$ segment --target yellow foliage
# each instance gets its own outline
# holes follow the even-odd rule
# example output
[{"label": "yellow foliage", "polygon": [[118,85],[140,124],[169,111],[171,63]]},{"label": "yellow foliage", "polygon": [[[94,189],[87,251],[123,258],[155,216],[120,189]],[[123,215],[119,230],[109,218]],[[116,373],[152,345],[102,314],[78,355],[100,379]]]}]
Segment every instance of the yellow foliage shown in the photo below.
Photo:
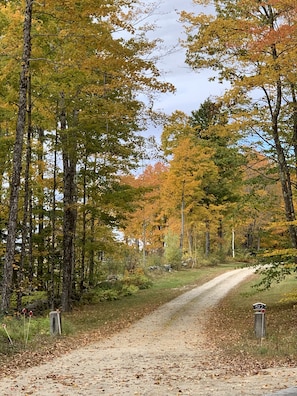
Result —
[{"label": "yellow foliage", "polygon": [[[285,294],[283,298],[279,301],[281,302],[288,303],[294,302],[293,303],[297,302],[297,291],[295,292]],[[294,304],[293,308],[295,309],[296,307]]]},{"label": "yellow foliage", "polygon": [[[297,256],[297,249],[289,248],[291,249],[275,249],[269,252],[266,252],[261,255],[264,257],[272,257],[279,256],[288,257]],[[296,266],[297,265],[292,263],[288,263],[284,266],[287,268],[295,268]]]}]

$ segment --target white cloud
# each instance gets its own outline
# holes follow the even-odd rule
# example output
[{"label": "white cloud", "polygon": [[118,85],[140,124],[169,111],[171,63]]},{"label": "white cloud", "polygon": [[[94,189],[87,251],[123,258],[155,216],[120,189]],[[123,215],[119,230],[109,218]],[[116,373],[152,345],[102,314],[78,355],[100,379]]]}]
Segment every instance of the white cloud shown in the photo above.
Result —
[{"label": "white cloud", "polygon": [[[160,59],[157,64],[164,76],[165,80],[173,84],[176,88],[176,93],[161,95],[155,100],[155,108],[170,114],[176,110],[181,110],[188,114],[193,110],[197,110],[204,101],[209,97],[220,95],[225,91],[223,86],[214,82],[210,82],[209,79],[214,74],[210,71],[205,70],[197,72],[193,71],[185,62],[185,49],[181,47],[180,40],[185,39],[185,35],[183,26],[179,19],[179,12],[183,10],[196,13],[205,12],[204,7],[193,4],[192,0],[162,0],[150,20],[158,26],[149,36],[153,38],[159,37],[163,40],[164,52],[160,53]],[[152,129],[148,133],[158,136],[161,131]],[[176,48],[176,50],[166,55],[166,49],[171,50],[169,49]]]}]

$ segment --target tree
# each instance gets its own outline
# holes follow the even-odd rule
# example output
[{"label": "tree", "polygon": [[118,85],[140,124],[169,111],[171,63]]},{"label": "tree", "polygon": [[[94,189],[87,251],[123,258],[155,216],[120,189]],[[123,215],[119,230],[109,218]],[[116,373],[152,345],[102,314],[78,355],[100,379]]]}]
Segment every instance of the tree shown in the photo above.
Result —
[{"label": "tree", "polygon": [[[184,215],[186,213],[189,241],[194,240],[193,232],[198,223],[203,224],[205,231],[205,252],[207,256],[210,252],[210,232],[214,233],[215,226],[217,229],[217,240],[221,251],[223,243],[223,218],[226,222],[231,213],[234,203],[240,199],[240,187],[242,180],[242,166],[244,162],[244,157],[238,144],[238,136],[228,123],[227,111],[220,102],[214,102],[209,99],[202,103],[198,111],[193,111],[190,117],[177,112],[173,114],[162,135],[162,140],[165,153],[171,156],[167,182],[165,191],[169,191],[165,201],[172,205],[177,213],[177,208],[172,199],[178,194],[177,200],[182,208],[182,224]],[[193,250],[193,242],[189,242],[188,246]]]},{"label": "tree", "polygon": [[[82,2],[54,1],[34,3],[31,40],[30,68],[32,108],[30,112],[32,133],[32,141],[28,142],[35,150],[31,157],[31,166],[35,171],[31,181],[32,193],[31,222],[32,240],[41,242],[38,249],[34,243],[30,268],[38,268],[37,275],[43,278],[39,284],[50,285],[49,296],[53,307],[55,294],[62,298],[63,311],[71,309],[71,301],[78,283],[82,292],[86,268],[85,263],[88,256],[90,279],[94,268],[95,251],[103,249],[103,243],[97,244],[99,232],[110,237],[112,228],[122,219],[121,206],[115,200],[120,199],[119,186],[120,175],[127,173],[136,166],[139,159],[139,148],[143,140],[137,133],[143,128],[143,119],[149,117],[150,111],[139,98],[138,93],[146,95],[151,99],[154,92],[173,91],[172,85],[159,81],[159,72],[149,57],[158,42],[146,39],[144,26],[137,28],[133,25],[141,10],[139,1],[102,1],[99,5],[92,0]],[[21,29],[20,21],[23,11],[19,2],[7,2],[6,6],[1,6],[1,41],[5,57],[1,57],[1,78],[5,82],[0,107],[8,120],[14,121],[14,106],[16,95],[15,67],[19,66],[21,49],[19,44]],[[76,258],[82,246],[87,246],[86,235],[90,235],[94,240],[81,262]],[[3,285],[8,285],[11,293],[12,266],[6,266]],[[21,183],[28,175],[17,162]],[[15,254],[14,245],[6,243],[12,261]],[[21,160],[23,152],[23,137],[20,142],[17,159]],[[9,161],[3,161],[6,168],[1,174],[10,174]],[[4,289],[3,299],[6,311],[9,307],[9,302]],[[19,218],[26,224],[26,217],[19,213]],[[60,283],[61,273],[63,273],[62,297]],[[24,231],[21,239],[27,238]],[[12,227],[10,219],[7,226]],[[77,240],[83,235],[83,241]],[[77,268],[82,262],[83,268]]]},{"label": "tree", "polygon": [[[216,72],[219,81],[227,81],[232,85],[223,97],[225,103],[230,107],[233,120],[234,129],[247,133],[251,136],[261,138],[270,155],[277,161],[283,197],[292,246],[297,249],[297,233],[295,223],[295,213],[292,177],[295,177],[297,159],[296,140],[296,65],[294,61],[296,54],[296,24],[297,8],[294,2],[285,0],[277,1],[260,2],[256,0],[240,1],[215,1],[215,14],[209,15],[202,14],[198,15],[182,14],[183,21],[188,23],[187,31],[188,37],[186,44],[187,50],[187,63],[195,69],[210,68]],[[206,1],[199,1],[200,4],[206,4]]]},{"label": "tree", "polygon": [[[245,153],[246,157],[246,163],[243,168],[243,182],[241,188],[241,199],[233,206],[232,215],[234,219],[234,228],[236,232],[236,243],[238,248],[253,254],[257,254],[266,249],[270,249],[277,245],[287,247],[290,240],[287,232],[284,226],[278,227],[278,222],[284,222],[285,216],[282,199],[281,188],[278,178],[276,164],[264,155],[251,149],[246,149]],[[281,238],[282,233],[285,237]]]},{"label": "tree", "polygon": [[13,163],[13,169],[11,181],[10,204],[8,223],[8,232],[7,236],[5,260],[3,276],[2,300],[1,307],[1,311],[6,312],[9,308],[12,289],[13,264],[15,247],[19,197],[23,143],[23,138],[25,130],[26,124],[27,100],[29,68],[31,52],[31,32],[33,5],[33,0],[26,0],[26,5],[24,13],[24,25],[23,48],[19,88],[19,100],[16,133],[14,146]]},{"label": "tree", "polygon": [[[243,151],[238,142],[239,136],[228,123],[228,114],[221,101],[215,102],[208,99],[201,104],[197,111],[193,111],[190,119],[190,123],[195,129],[199,144],[210,146],[214,149],[213,160],[218,169],[217,182],[210,185],[205,186],[207,193],[205,203],[208,207],[208,196],[213,196],[215,205],[220,208],[220,215],[218,221],[218,226],[217,235],[219,242],[221,253],[223,249],[223,239],[224,233],[223,226],[224,220],[227,220],[233,210],[234,204],[240,200],[242,179],[243,166],[245,162]],[[210,243],[206,241],[206,251]]]},{"label": "tree", "polygon": [[182,123],[181,114],[177,117],[173,114],[172,121],[165,128],[162,136],[164,149],[166,153],[170,154],[169,167],[165,181],[162,185],[163,207],[167,217],[175,219],[174,231],[177,232],[179,226],[181,236],[180,243],[181,247],[184,245],[183,240],[185,217],[188,228],[189,240],[192,239],[192,232],[194,224],[201,223],[206,224],[206,236],[209,234],[208,225],[214,213],[215,203],[214,195],[209,190],[217,181],[218,169],[213,160],[214,150],[211,145],[206,145],[197,138],[195,129],[190,123],[190,118],[184,114]]},{"label": "tree", "polygon": [[166,175],[167,167],[161,162],[157,162],[156,164],[147,166],[144,170],[142,174],[127,180],[123,179],[133,187],[135,191],[134,200],[132,201],[134,208],[130,209],[130,213],[126,213],[123,230],[126,239],[135,246],[138,251],[141,249],[143,254],[143,262],[146,262],[146,256],[150,254],[157,254],[161,256],[164,250],[164,242],[167,226],[161,202],[161,194],[162,184]]}]

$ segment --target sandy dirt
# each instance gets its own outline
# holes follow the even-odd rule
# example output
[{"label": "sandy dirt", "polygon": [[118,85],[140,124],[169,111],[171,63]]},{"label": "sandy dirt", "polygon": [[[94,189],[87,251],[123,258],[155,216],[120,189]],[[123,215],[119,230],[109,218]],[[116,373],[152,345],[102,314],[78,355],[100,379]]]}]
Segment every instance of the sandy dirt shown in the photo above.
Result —
[{"label": "sandy dirt", "polygon": [[181,395],[196,396],[200,395],[207,396],[267,395],[280,389],[297,386],[297,368],[277,368],[260,371],[255,375],[235,376],[228,374],[228,368],[216,363],[216,354],[207,341],[207,335],[203,330],[203,325],[209,317],[209,308],[215,304],[235,286],[251,274],[252,269],[241,269],[228,272],[199,287],[187,292],[165,305],[128,328],[107,339],[73,351],[46,364],[17,372],[11,377],[0,379],[0,396],[22,395],[55,396],[81,395],[96,396],[100,395],[139,396],[172,396]]}]

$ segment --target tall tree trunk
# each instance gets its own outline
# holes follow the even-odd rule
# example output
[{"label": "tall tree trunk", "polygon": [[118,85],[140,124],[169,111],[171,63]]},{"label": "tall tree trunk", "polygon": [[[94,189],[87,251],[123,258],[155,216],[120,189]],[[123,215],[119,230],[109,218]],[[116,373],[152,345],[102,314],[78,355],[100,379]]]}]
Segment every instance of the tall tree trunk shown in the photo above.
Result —
[{"label": "tall tree trunk", "polygon": [[[45,249],[44,228],[44,192],[43,183],[39,186],[38,197],[38,250],[37,269],[38,287],[40,290],[44,290],[45,281],[44,280],[44,253]],[[40,147],[38,151],[38,176],[41,181],[45,180],[44,179],[44,169],[43,165],[44,161],[44,132],[43,128],[38,128],[38,138]]]},{"label": "tall tree trunk", "polygon": [[188,228],[188,233],[187,231],[188,237],[188,248],[189,256],[192,257],[193,257],[194,251],[194,228],[192,224],[190,224]]},{"label": "tall tree trunk", "polygon": [[95,282],[95,254],[94,250],[95,232],[95,220],[93,212],[91,215],[90,226],[90,243],[91,247],[89,250],[89,280],[88,282],[90,287],[94,286]]},{"label": "tall tree trunk", "polygon": [[253,249],[254,241],[254,234],[255,224],[255,220],[254,218],[254,223],[250,223],[247,230],[246,239],[246,248],[247,250],[251,250]]},{"label": "tall tree trunk", "polygon": [[75,181],[76,171],[76,158],[75,137],[72,132],[71,139],[68,139],[69,135],[67,129],[66,113],[64,99],[64,94],[62,94],[62,103],[60,120],[61,128],[61,136],[63,155],[64,192],[64,197],[63,204],[64,208],[63,219],[63,271],[62,302],[62,310],[68,313],[71,309],[73,272],[74,268],[74,252],[77,213],[76,212],[76,185]]},{"label": "tall tree trunk", "polygon": [[[91,211],[90,225],[89,230],[89,238],[90,246],[88,250],[88,262],[89,266],[88,277],[88,285],[92,287],[93,286],[95,285],[95,252],[94,248],[95,236],[95,215],[93,211]],[[94,174],[96,174],[97,164],[97,155],[95,154],[93,170]]]},{"label": "tall tree trunk", "polygon": [[30,193],[31,192],[30,185],[30,170],[32,150],[32,124],[31,109],[32,111],[30,88],[30,77],[29,75],[28,96],[28,120],[27,135],[25,168],[24,181],[24,201],[23,210],[22,229],[21,246],[21,250],[20,261],[17,276],[17,310],[20,311],[21,310],[22,302],[23,289],[22,285],[24,276],[25,263],[29,258],[28,254],[30,241],[29,239],[30,231],[30,204],[31,200]]},{"label": "tall tree trunk", "polygon": [[218,239],[219,249],[219,253],[222,253],[223,251],[223,242],[224,236],[223,227],[223,223],[222,218],[219,219],[218,234]]},{"label": "tall tree trunk", "polygon": [[185,220],[185,201],[184,197],[185,191],[185,180],[183,180],[182,184],[182,188],[181,207],[181,226],[180,243],[180,247],[181,253],[183,256],[184,244],[184,238]]},{"label": "tall tree trunk", "polygon": [[[5,180],[4,176],[7,170],[9,159],[10,161],[10,152],[11,154],[10,146],[7,142],[7,138],[10,134],[6,128],[2,129],[0,125],[0,144],[1,148],[0,169],[0,203],[2,203],[2,199],[3,197],[2,192],[4,187],[6,191],[5,182]],[[4,220],[5,215],[4,217],[3,215],[3,220],[0,216],[1,222],[2,224],[2,220],[7,221],[5,220],[7,219]]]},{"label": "tall tree trunk", "polygon": [[286,218],[289,224],[289,232],[292,245],[295,248],[297,248],[297,232],[296,227],[294,223],[296,219],[293,198],[291,179],[290,173],[284,154],[283,150],[278,140],[276,144],[278,159],[280,180],[282,188],[282,191],[285,207]]},{"label": "tall tree trunk", "polygon": [[86,190],[86,179],[87,163],[87,159],[86,157],[84,166],[83,183],[83,205],[82,224],[83,229],[82,242],[81,259],[80,280],[80,294],[81,296],[84,290],[85,276],[85,267],[86,245],[86,232],[87,212],[86,205],[87,201]]},{"label": "tall tree trunk", "polygon": [[23,139],[26,122],[27,100],[28,80],[31,49],[31,33],[33,4],[33,0],[26,0],[24,20],[23,41],[23,49],[21,69],[19,91],[19,103],[17,119],[16,133],[13,157],[13,166],[11,182],[10,204],[8,224],[6,249],[3,276],[1,311],[5,312],[9,310],[12,290],[13,265],[15,252],[15,248],[17,225],[19,194],[22,159],[23,143]]},{"label": "tall tree trunk", "polygon": [[205,223],[206,230],[205,235],[205,253],[206,257],[208,257],[210,253],[210,221],[208,220],[206,220]]},{"label": "tall tree trunk", "polygon": [[232,226],[231,235],[231,243],[232,257],[235,258],[235,231],[234,226]]},{"label": "tall tree trunk", "polygon": [[49,269],[50,273],[50,282],[48,294],[49,305],[53,310],[55,307],[55,273],[57,257],[56,246],[56,203],[57,181],[57,139],[58,141],[57,135],[58,135],[56,130],[55,136],[54,159],[53,183],[52,203],[52,207],[51,209],[52,213],[51,218],[51,244],[50,249],[51,249]]},{"label": "tall tree trunk", "polygon": [[[276,106],[273,112],[271,105],[272,127],[272,132],[277,155],[279,170],[280,179],[285,207],[286,218],[289,224],[289,232],[293,248],[297,248],[297,230],[294,224],[296,218],[294,205],[291,179],[290,172],[286,159],[284,151],[279,135],[279,131],[278,120],[281,106],[282,96],[281,81],[279,80],[277,84],[277,95]],[[268,94],[267,95],[268,103],[271,103]]]},{"label": "tall tree trunk", "polygon": [[295,168],[295,174],[297,177],[297,101],[295,85],[293,84],[291,84],[292,101],[293,107],[292,111],[293,127],[292,142],[294,150],[294,157],[295,164],[294,162]]},{"label": "tall tree trunk", "polygon": [[[278,124],[280,112],[282,105],[282,84],[280,76],[276,84],[276,96],[275,105],[274,109],[268,92],[264,90],[270,109],[272,125],[272,133],[275,145],[277,156],[281,186],[285,207],[286,218],[289,224],[289,231],[292,245],[296,250],[297,246],[297,229],[294,223],[296,219],[294,204],[293,199],[292,186],[290,172],[279,134],[279,126]],[[278,61],[278,56],[275,43],[271,48],[272,52],[272,56],[275,62],[275,69],[278,73],[279,68]],[[269,14],[271,22],[271,26],[273,29],[274,19],[274,14],[271,6],[268,6]],[[294,101],[294,91],[292,91],[293,99]],[[297,255],[295,259],[297,261]]]}]

